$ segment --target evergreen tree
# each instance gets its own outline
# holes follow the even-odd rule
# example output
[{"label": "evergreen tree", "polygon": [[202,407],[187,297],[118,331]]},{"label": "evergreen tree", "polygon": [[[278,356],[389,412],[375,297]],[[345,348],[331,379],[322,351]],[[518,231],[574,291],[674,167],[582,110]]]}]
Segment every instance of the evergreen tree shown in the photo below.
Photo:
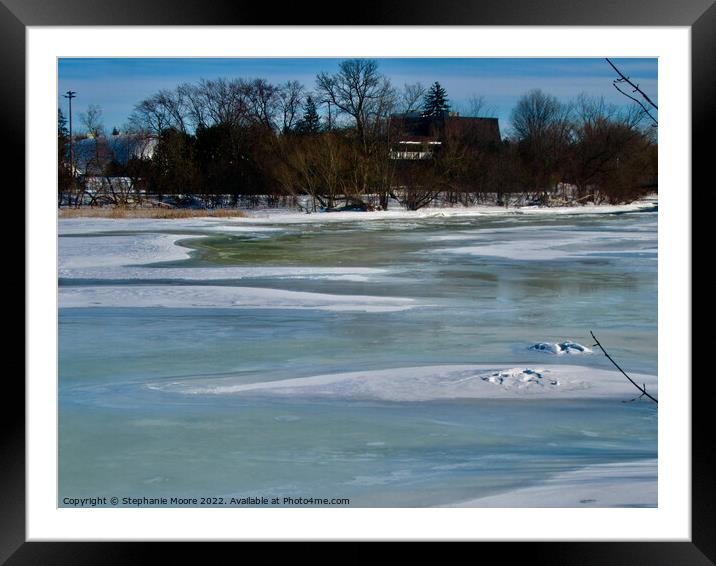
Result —
[{"label": "evergreen tree", "polygon": [[67,124],[67,120],[62,110],[58,108],[58,128],[57,132],[58,138],[58,157],[61,166],[69,166],[69,153],[70,133]]},{"label": "evergreen tree", "polygon": [[72,178],[71,169],[69,161],[69,151],[70,133],[67,126],[67,121],[62,110],[58,108],[58,131],[57,129],[58,140],[58,204],[67,203],[70,196],[70,192],[72,188]]},{"label": "evergreen tree", "polygon": [[446,90],[436,81],[430,88],[424,99],[423,116],[440,116],[445,112],[450,111]]},{"label": "evergreen tree", "polygon": [[315,134],[320,132],[320,120],[315,103],[312,98],[313,97],[308,96],[306,102],[304,109],[305,111],[304,115],[297,125],[296,130],[301,134]]},{"label": "evergreen tree", "polygon": [[63,114],[62,109],[58,108],[58,137],[60,138],[69,139],[69,131],[67,127],[67,120]]}]

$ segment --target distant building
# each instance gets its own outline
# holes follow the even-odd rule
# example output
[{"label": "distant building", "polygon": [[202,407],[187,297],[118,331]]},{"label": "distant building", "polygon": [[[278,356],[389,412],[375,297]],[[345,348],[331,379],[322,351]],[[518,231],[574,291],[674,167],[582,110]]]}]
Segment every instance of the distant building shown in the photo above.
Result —
[{"label": "distant building", "polygon": [[[116,131],[110,136],[88,137],[81,139],[75,139],[72,144],[72,157],[75,175],[83,189],[81,200],[84,204],[127,204],[135,196],[145,192],[135,185],[136,178],[122,175],[122,168],[128,164],[132,158],[152,158],[157,144],[157,139],[150,136],[135,134],[124,134]],[[69,201],[64,200],[64,205]],[[64,198],[70,198],[66,194]]]},{"label": "distant building", "polygon": [[102,175],[107,165],[113,162],[121,166],[125,166],[131,158],[152,158],[157,142],[155,138],[138,134],[122,134],[118,132],[116,135],[95,137],[90,136],[73,142],[73,160],[76,174],[90,177]]},{"label": "distant building", "polygon": [[461,117],[457,112],[447,112],[439,116],[424,116],[420,113],[396,114],[391,117],[390,133],[391,137],[391,159],[410,160],[431,159],[446,141],[451,137],[458,135],[468,143],[485,146],[491,144],[499,144],[501,140],[498,119],[492,118]]}]

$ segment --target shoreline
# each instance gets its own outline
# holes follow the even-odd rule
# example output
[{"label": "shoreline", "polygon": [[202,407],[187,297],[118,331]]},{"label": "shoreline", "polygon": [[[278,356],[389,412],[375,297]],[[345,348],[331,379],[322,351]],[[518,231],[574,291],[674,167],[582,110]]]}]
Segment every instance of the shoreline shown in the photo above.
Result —
[{"label": "shoreline", "polygon": [[426,207],[416,210],[408,210],[396,207],[387,210],[357,211],[308,212],[292,207],[260,208],[252,209],[234,208],[210,209],[174,209],[152,208],[125,209],[119,208],[58,208],[58,219],[63,220],[90,218],[101,220],[136,220],[159,219],[171,220],[212,219],[241,220],[248,222],[275,219],[299,218],[308,221],[318,217],[324,221],[328,219],[360,219],[377,220],[381,219],[439,217],[444,216],[473,216],[511,214],[592,214],[634,212],[656,210],[658,203],[655,197],[648,197],[626,204],[592,204],[556,206],[542,206],[532,205],[508,207],[493,205]]},{"label": "shoreline", "polygon": [[164,208],[160,207],[148,208],[128,208],[112,206],[113,207],[89,207],[73,208],[67,207],[58,209],[58,219],[87,218],[132,220],[137,219],[180,219],[203,218],[224,218],[245,217],[246,213],[240,209],[201,209],[179,208]]},{"label": "shoreline", "polygon": [[519,488],[492,495],[446,505],[439,507],[474,508],[588,508],[611,507],[658,507],[658,459],[647,459],[627,462],[588,465],[573,471],[559,473],[538,484],[523,488]]}]

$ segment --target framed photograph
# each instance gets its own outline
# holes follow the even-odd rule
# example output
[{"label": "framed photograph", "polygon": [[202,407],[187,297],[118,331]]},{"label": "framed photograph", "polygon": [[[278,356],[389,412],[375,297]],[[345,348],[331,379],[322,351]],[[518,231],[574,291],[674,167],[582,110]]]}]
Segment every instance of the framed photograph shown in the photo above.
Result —
[{"label": "framed photograph", "polygon": [[8,465],[2,471],[5,523],[0,556],[10,564],[46,562],[98,563],[109,547],[127,562],[143,541],[459,541],[511,543],[505,552],[543,561],[610,563],[635,555],[653,564],[712,563],[713,453],[706,433],[703,385],[691,378],[691,190],[693,174],[705,169],[703,136],[710,122],[716,11],[709,1],[676,6],[574,6],[559,1],[534,14],[509,5],[374,12],[355,21],[314,25],[294,9],[270,17],[256,7],[142,4],[140,9],[4,0],[0,8],[6,75],[5,122],[18,140],[8,155],[26,188],[26,383],[8,386],[26,405],[3,427]]}]

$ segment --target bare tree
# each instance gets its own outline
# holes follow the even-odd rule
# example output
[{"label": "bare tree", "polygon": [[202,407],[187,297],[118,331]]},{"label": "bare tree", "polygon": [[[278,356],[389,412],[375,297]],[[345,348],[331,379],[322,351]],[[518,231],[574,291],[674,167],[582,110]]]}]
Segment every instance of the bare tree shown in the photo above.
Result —
[{"label": "bare tree", "polygon": [[282,122],[280,130],[284,133],[291,131],[295,126],[299,119],[303,104],[303,99],[304,87],[297,81],[288,81],[280,86],[278,92],[278,105],[281,115]]},{"label": "bare tree", "polygon": [[474,117],[482,117],[496,114],[496,110],[494,106],[488,105],[484,96],[473,94],[467,99],[467,115]]},{"label": "bare tree", "polygon": [[633,105],[626,108],[621,108],[605,102],[603,98],[596,98],[581,94],[577,99],[569,159],[565,172],[570,183],[575,185],[580,199],[590,198],[594,203],[605,197],[611,200],[619,200],[632,195],[634,191],[645,185],[649,167],[645,165],[644,160],[652,144],[649,138],[639,126],[643,120],[641,110]]},{"label": "bare tree", "polygon": [[346,185],[345,195],[355,201],[362,195],[368,194],[370,188],[380,190],[385,178],[383,169],[376,167],[375,160],[382,160],[388,153],[387,144],[391,114],[395,108],[396,94],[388,78],[378,72],[377,61],[362,59],[352,59],[340,62],[338,73],[330,75],[323,72],[317,76],[317,89],[325,101],[334,106],[352,121],[354,136],[350,136],[358,145],[350,151],[353,162],[351,169],[352,186]]},{"label": "bare tree", "polygon": [[411,84],[404,84],[403,89],[398,98],[398,111],[405,114],[409,114],[415,111],[420,107],[420,103],[426,92],[426,88],[419,82]]},{"label": "bare tree", "polygon": [[540,198],[545,202],[548,198],[548,192],[554,189],[561,180],[561,171],[570,142],[572,105],[559,102],[555,97],[538,90],[533,90],[520,99],[512,113],[512,126],[518,142],[532,189],[541,194]]},{"label": "bare tree", "polygon": [[249,102],[249,116],[262,125],[273,128],[275,126],[276,116],[279,106],[279,89],[264,79],[257,78],[243,84],[244,91]]},{"label": "bare tree", "polygon": [[378,66],[375,60],[353,59],[340,62],[338,73],[330,75],[326,73],[322,73],[317,76],[317,87],[324,97],[328,101],[353,120],[358,137],[366,147],[372,129],[374,132],[378,122],[387,115],[394,106],[394,91],[388,78],[378,72]]},{"label": "bare tree", "polygon": [[241,125],[247,122],[251,103],[248,99],[245,83],[241,80],[229,80],[222,78],[212,80],[201,80],[194,92],[194,99],[190,104],[195,122],[201,121],[201,125],[205,126],[218,125]]},{"label": "bare tree", "polygon": [[204,101],[204,94],[199,86],[191,84],[185,83],[177,86],[177,91],[184,101],[184,106],[187,113],[187,119],[190,120],[194,129],[207,127],[209,120],[207,110]]},{"label": "bare tree", "polygon": [[102,110],[100,106],[92,104],[90,104],[86,112],[80,114],[80,120],[89,135],[96,138],[100,136],[104,133],[104,125],[102,121]]},{"label": "bare tree", "polygon": [[152,133],[152,135],[159,136],[164,130],[173,126],[172,112],[167,108],[166,103],[168,97],[157,94],[136,104],[132,113],[129,118],[129,126],[132,131]]},{"label": "bare tree", "polygon": [[109,159],[109,151],[105,143],[100,140],[104,132],[104,125],[102,121],[102,110],[99,105],[90,104],[86,112],[80,114],[80,120],[87,132],[87,136],[92,138],[93,151],[91,156],[85,160],[85,175],[95,175],[100,173],[102,168],[102,164]]},{"label": "bare tree", "polygon": [[162,107],[166,116],[170,126],[185,134],[188,133],[188,127],[187,120],[188,114],[186,106],[186,99],[185,92],[178,88],[173,91],[166,90],[162,90],[154,97],[158,106]]},{"label": "bare tree", "polygon": [[396,186],[391,188],[390,196],[402,206],[408,210],[417,210],[426,206],[433,202],[445,187],[441,184],[441,180],[436,173],[436,164],[431,160],[402,161],[396,173]]}]

